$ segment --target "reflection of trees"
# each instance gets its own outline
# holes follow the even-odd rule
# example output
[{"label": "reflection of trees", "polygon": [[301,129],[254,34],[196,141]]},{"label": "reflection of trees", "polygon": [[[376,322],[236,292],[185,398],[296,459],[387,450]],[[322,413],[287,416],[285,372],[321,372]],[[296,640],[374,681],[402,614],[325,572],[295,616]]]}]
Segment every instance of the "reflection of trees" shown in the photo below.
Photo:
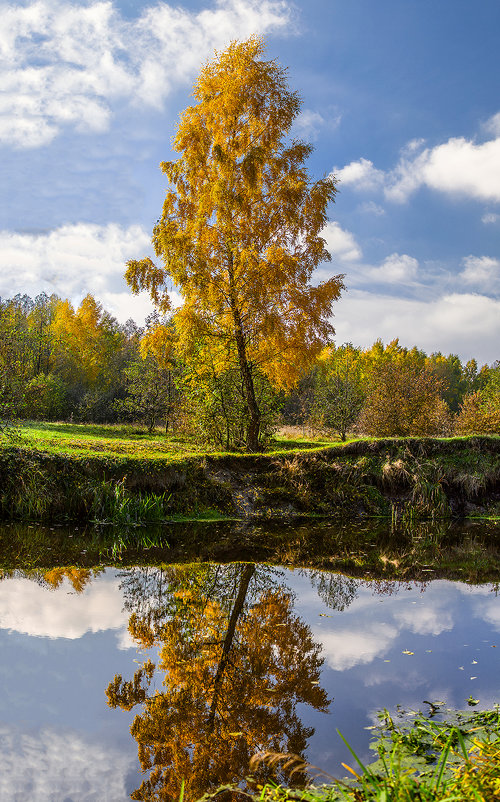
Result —
[{"label": "reflection of trees", "polygon": [[[328,702],[325,691],[318,686],[322,661],[319,645],[314,643],[309,627],[293,614],[292,594],[272,583],[272,571],[242,564],[228,566],[174,567],[141,575],[137,570],[123,585],[131,615],[129,629],[136,641],[147,647],[159,644],[159,669],[164,673],[162,690],[153,690],[154,665],[147,659],[129,682],[117,675],[107,689],[109,706],[129,709],[138,704],[142,706],[130,729],[138,743],[140,764],[148,776],[131,797],[138,800],[178,800],[183,779],[186,799],[195,799],[222,783],[244,779],[253,753],[266,750],[303,754],[313,729],[303,726],[296,707],[303,702],[325,712]],[[273,770],[263,765],[259,770],[261,779],[270,777]],[[286,772],[278,769],[277,779],[286,781]],[[153,591],[147,601],[141,591]],[[152,585],[155,574],[158,583],[154,591]]]},{"label": "reflection of trees", "polygon": [[64,578],[67,578],[76,593],[81,593],[87,584],[100,572],[96,569],[69,567],[55,567],[44,572],[43,577],[44,581],[51,587],[56,588],[60,586]]},{"label": "reflection of trees", "polygon": [[342,611],[351,605],[357,596],[360,583],[359,579],[337,573],[317,571],[308,571],[307,574],[311,583],[326,606],[334,610]]},{"label": "reflection of trees", "polygon": [[29,579],[44,588],[55,589],[59,588],[66,578],[76,593],[81,593],[92,580],[105,570],[102,568],[79,568],[72,566],[58,566],[50,569],[30,569],[32,570],[7,569],[0,571],[0,581],[9,578],[18,578]]}]

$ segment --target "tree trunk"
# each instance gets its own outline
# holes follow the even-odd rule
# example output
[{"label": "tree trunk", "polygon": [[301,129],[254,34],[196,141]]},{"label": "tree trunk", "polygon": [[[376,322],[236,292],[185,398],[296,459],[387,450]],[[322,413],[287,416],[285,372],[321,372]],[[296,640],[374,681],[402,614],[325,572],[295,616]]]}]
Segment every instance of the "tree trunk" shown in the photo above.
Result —
[{"label": "tree trunk", "polygon": [[221,657],[217,669],[214,680],[213,694],[207,724],[207,731],[211,733],[214,729],[216,713],[224,675],[229,659],[238,621],[243,611],[244,605],[250,582],[255,572],[256,568],[254,564],[248,564],[243,567],[237,596],[230,616],[226,633],[223,644]]},{"label": "tree trunk", "polygon": [[246,437],[246,447],[248,451],[259,451],[259,441],[261,414],[257,403],[252,375],[246,353],[246,348],[240,312],[237,301],[234,277],[233,257],[231,252],[228,258],[228,266],[230,293],[230,302],[234,325],[234,332],[237,349],[240,372],[242,377],[248,412],[248,419]]}]

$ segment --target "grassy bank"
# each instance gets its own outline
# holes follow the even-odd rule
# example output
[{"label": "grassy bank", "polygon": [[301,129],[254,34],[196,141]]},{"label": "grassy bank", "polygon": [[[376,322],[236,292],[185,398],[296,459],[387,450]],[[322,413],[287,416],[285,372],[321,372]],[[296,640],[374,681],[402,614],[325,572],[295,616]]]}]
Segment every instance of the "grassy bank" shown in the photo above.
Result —
[{"label": "grassy bank", "polygon": [[44,521],[80,520],[124,524],[152,523],[180,516],[224,516],[243,519],[287,518],[301,515],[348,516],[391,516],[400,527],[414,520],[473,515],[500,515],[500,437],[477,437],[444,439],[418,438],[354,441],[344,444],[333,444],[285,441],[266,454],[209,453],[196,448],[192,442],[159,439],[121,427],[85,427],[67,424],[38,424],[25,428],[29,435],[15,444],[4,443],[0,449],[0,513],[3,518]]},{"label": "grassy bank", "polygon": [[[303,789],[282,787],[271,783],[257,787],[250,797],[259,802],[288,802],[293,799],[308,802],[430,802],[494,802],[500,798],[500,716],[498,706],[490,710],[473,713],[446,710],[442,712],[439,704],[431,707],[431,717],[417,713],[395,721],[385,710],[380,714],[381,725],[374,728],[375,736],[371,748],[377,753],[377,760],[367,765],[363,764],[352,750],[350,765],[342,764],[349,773],[347,777]],[[264,762],[274,765],[288,761],[289,770],[293,765],[294,757],[269,754],[259,756],[255,762],[255,767]],[[321,773],[295,759],[297,771],[303,772],[307,769],[321,781]],[[233,788],[234,799],[238,799],[238,792]]]}]

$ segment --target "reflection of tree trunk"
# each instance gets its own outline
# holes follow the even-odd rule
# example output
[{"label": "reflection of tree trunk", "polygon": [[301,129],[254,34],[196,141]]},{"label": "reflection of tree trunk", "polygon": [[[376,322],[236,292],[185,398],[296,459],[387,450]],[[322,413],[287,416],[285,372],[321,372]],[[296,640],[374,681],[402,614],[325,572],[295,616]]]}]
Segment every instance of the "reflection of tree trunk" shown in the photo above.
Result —
[{"label": "reflection of tree trunk", "polygon": [[229,620],[225,638],[223,644],[221,657],[217,669],[214,680],[213,695],[207,725],[207,732],[211,733],[214,729],[216,713],[225,670],[227,666],[238,621],[242,613],[250,582],[257,567],[251,563],[244,566],[241,576],[238,592]]}]

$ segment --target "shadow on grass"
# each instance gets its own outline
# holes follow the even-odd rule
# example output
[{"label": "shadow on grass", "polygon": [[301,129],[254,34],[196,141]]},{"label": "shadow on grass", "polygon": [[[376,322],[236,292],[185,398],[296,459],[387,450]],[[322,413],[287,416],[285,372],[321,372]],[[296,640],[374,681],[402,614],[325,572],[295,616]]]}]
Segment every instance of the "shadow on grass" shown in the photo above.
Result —
[{"label": "shadow on grass", "polygon": [[185,438],[166,435],[164,431],[160,429],[156,430],[149,434],[146,428],[139,425],[107,424],[95,424],[36,421],[23,421],[20,426],[24,430],[31,430],[34,434],[38,431],[56,435],[65,435],[69,437],[87,436],[99,439],[125,439],[150,441],[159,439],[167,441],[171,440],[176,443],[185,443],[190,442]]}]

